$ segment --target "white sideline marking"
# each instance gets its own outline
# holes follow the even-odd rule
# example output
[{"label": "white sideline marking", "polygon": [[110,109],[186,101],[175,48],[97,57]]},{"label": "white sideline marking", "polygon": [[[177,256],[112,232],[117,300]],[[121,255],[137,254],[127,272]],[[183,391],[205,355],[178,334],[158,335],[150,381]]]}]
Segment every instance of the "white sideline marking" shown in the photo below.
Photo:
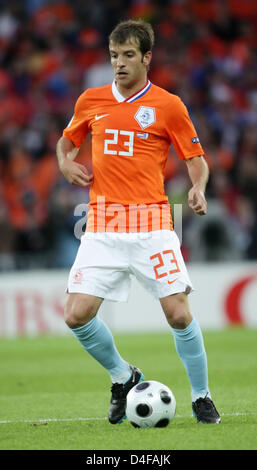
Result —
[{"label": "white sideline marking", "polygon": [[16,420],[4,420],[0,421],[0,424],[19,423],[39,423],[54,422],[83,421],[87,421],[94,420],[92,421],[103,420],[107,420],[107,418],[105,417],[79,417],[75,418],[51,418],[47,419],[47,418],[42,419]]},{"label": "white sideline marking", "polygon": [[[63,422],[90,421],[102,421],[107,420],[107,417],[78,417],[76,418],[44,418],[40,419],[16,420],[0,420],[0,424],[25,423],[36,423],[59,422]],[[227,417],[240,416],[246,416],[257,415],[257,412],[249,412],[245,413],[241,412],[236,412],[234,413],[221,413],[221,416]],[[175,418],[185,418],[192,417],[192,415],[175,415]]]}]

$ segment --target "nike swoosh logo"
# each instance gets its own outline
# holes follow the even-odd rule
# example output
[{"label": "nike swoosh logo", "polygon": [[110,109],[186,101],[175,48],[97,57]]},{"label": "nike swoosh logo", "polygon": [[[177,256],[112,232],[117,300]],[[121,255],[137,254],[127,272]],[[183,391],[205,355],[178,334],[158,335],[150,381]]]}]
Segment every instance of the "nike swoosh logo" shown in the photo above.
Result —
[{"label": "nike swoosh logo", "polygon": [[95,115],[95,120],[98,120],[104,117],[109,116],[109,114],[104,114],[102,115]]},{"label": "nike swoosh logo", "polygon": [[178,278],[178,277],[173,280],[171,281],[168,280],[168,282],[167,280],[168,284],[171,284],[175,282]]}]

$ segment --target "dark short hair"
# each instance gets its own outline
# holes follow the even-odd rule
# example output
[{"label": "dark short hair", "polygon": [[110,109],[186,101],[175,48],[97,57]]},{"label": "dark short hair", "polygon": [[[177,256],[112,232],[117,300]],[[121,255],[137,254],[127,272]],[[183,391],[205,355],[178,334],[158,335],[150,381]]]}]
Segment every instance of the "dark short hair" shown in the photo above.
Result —
[{"label": "dark short hair", "polygon": [[136,39],[139,45],[139,48],[143,56],[147,52],[152,50],[154,43],[154,32],[152,27],[150,23],[148,23],[143,20],[128,20],[119,22],[111,33],[109,37],[109,42],[111,41],[117,44],[122,44],[131,39]]}]

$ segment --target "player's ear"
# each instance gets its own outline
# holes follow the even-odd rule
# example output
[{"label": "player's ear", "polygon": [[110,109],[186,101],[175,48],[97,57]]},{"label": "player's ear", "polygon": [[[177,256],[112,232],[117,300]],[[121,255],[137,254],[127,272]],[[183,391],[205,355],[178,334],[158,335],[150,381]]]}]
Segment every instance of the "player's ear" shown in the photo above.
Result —
[{"label": "player's ear", "polygon": [[152,52],[150,51],[149,51],[145,53],[143,57],[143,64],[147,67],[149,67],[151,60],[152,56]]}]

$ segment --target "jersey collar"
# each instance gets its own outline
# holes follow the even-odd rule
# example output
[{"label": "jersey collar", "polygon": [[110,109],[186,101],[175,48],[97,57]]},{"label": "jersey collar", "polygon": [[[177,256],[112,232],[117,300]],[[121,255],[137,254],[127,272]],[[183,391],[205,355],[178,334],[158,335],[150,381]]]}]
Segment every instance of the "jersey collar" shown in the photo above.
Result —
[{"label": "jersey collar", "polygon": [[132,95],[130,97],[126,98],[123,97],[118,90],[116,85],[115,80],[114,80],[112,84],[112,92],[114,96],[118,102],[126,102],[130,103],[138,99],[144,95],[150,88],[151,87],[151,83],[150,80],[147,80],[146,86],[145,84],[144,87]]}]

